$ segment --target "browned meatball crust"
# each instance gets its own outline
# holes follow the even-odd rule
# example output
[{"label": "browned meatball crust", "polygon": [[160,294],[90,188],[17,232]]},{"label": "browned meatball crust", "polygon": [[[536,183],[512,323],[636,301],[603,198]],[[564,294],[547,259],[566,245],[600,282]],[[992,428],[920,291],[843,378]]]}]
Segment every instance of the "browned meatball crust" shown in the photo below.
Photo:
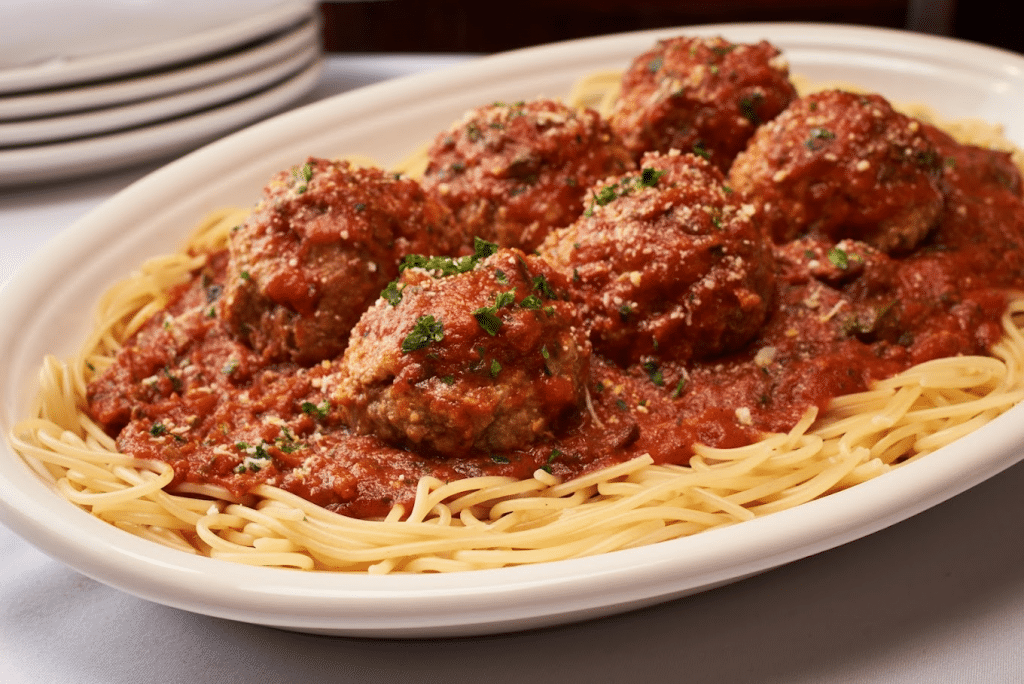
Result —
[{"label": "browned meatball crust", "polygon": [[591,350],[576,306],[565,300],[566,285],[560,275],[537,257],[512,249],[501,249],[472,265],[464,258],[460,267],[437,270],[436,261],[407,270],[359,320],[344,356],[335,401],[350,428],[359,434],[374,434],[392,444],[446,457],[460,457],[471,451],[505,451],[525,447],[556,432],[563,416],[576,414],[583,400]]},{"label": "browned meatball crust", "polygon": [[551,229],[567,225],[578,217],[583,208],[584,193],[591,184],[607,176],[617,174],[634,167],[630,155],[613,136],[607,123],[592,109],[577,110],[553,100],[541,99],[510,104],[496,103],[472,110],[437,137],[428,152],[429,160],[423,179],[424,188],[449,206],[470,233],[504,246],[533,251]]},{"label": "browned meatball crust", "polygon": [[273,177],[253,215],[230,235],[231,262],[225,286],[224,319],[239,338],[269,360],[310,364],[342,353],[352,326],[398,271],[398,261],[409,253],[448,253],[467,243],[466,236],[458,231],[447,208],[425,194],[417,182],[374,168],[360,168],[344,162],[310,158],[306,163]]},{"label": "browned meatball crust", "polygon": [[944,208],[941,187],[942,161],[918,121],[895,111],[883,97],[832,90],[812,94],[795,101],[784,113],[758,130],[747,149],[737,157],[728,175],[732,186],[757,207],[762,226],[780,244],[804,235],[819,235],[836,241],[847,238],[863,241],[886,253],[905,252],[919,243],[936,224]]},{"label": "browned meatball crust", "polygon": [[643,152],[677,150],[701,154],[725,172],[759,125],[775,117],[796,97],[796,91],[789,79],[788,65],[777,48],[764,41],[754,44],[735,44],[718,37],[679,37],[660,41],[651,49],[635,58],[623,76],[621,92],[610,119],[613,129],[638,159]]},{"label": "browned meatball crust", "polygon": [[593,206],[575,224],[551,234],[540,252],[567,276],[581,301],[595,349],[625,366],[650,356],[677,361],[711,357],[740,347],[758,331],[768,312],[774,283],[773,259],[769,244],[751,220],[751,207],[740,205],[723,185],[723,175],[707,161],[690,154],[646,154],[639,172],[623,175],[595,188]]}]

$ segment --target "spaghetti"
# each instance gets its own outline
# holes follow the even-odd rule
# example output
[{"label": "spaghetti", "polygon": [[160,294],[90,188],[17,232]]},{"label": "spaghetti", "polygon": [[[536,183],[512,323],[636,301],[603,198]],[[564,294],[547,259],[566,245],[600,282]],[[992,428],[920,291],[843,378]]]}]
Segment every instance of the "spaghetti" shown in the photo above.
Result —
[{"label": "spaghetti", "polygon": [[[123,343],[166,304],[169,289],[187,280],[208,254],[224,247],[229,231],[246,213],[227,209],[204,220],[180,253],[154,259],[107,293],[98,305],[93,331],[77,357],[64,361],[47,357],[40,374],[40,390],[31,416],[14,426],[10,439],[16,451],[67,500],[127,532],[182,551],[245,564],[317,570],[375,573],[463,571],[569,559],[654,543],[734,524],[796,506],[878,476],[951,443],[1024,399],[1024,298],[1014,298],[1001,319],[1003,337],[986,356],[961,356],[932,360],[877,382],[867,391],[836,397],[822,416],[811,408],[788,432],[768,435],[748,446],[722,449],[696,445],[688,466],[656,465],[647,454],[564,481],[541,468],[525,479],[500,476],[471,477],[446,482],[431,476],[420,478],[411,506],[396,505],[383,520],[358,519],[334,513],[275,486],[260,485],[241,498],[216,485],[183,484],[173,493],[164,489],[174,478],[173,468],[165,462],[138,459],[118,453],[116,443],[84,410],[88,381],[109,366]],[[608,109],[614,100],[618,75],[601,74],[582,81],[569,97],[572,103]],[[402,168],[423,168],[414,156]]]}]

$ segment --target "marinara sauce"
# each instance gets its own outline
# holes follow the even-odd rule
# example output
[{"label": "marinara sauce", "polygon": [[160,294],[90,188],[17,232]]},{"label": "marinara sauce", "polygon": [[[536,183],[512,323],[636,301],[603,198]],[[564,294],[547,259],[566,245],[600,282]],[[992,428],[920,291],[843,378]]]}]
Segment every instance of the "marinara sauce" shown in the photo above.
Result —
[{"label": "marinara sauce", "polygon": [[[359,517],[383,517],[395,503],[410,503],[420,478],[429,474],[443,481],[480,475],[528,477],[540,467],[564,479],[648,453],[658,463],[686,464],[696,443],[725,447],[749,444],[767,432],[788,430],[813,406],[824,411],[831,400],[931,358],[988,352],[1002,334],[1000,319],[1012,294],[1024,285],[1024,208],[1021,177],[1008,154],[960,144],[938,129],[895,112],[881,98],[829,93],[797,99],[773,121],[762,124],[727,172],[692,152],[650,152],[633,168],[594,183],[579,217],[550,232],[534,254],[481,240],[470,243],[433,197],[408,186],[388,195],[387,216],[429,216],[434,254],[409,254],[403,231],[389,223],[391,262],[346,222],[381,214],[364,188],[354,208],[344,183],[365,181],[367,173],[315,159],[275,179],[250,222],[186,281],[168,293],[168,304],[125,343],[112,365],[90,381],[87,408],[126,454],[168,462],[176,471],[171,490],[187,484],[216,484],[241,500],[258,484],[272,484],[329,509]],[[265,244],[287,237],[287,256],[261,268],[282,282],[308,282],[310,296],[319,292],[311,274],[330,273],[331,288],[343,282],[324,260],[337,253],[362,285],[367,273],[387,272],[394,277],[348,332],[340,333],[329,296],[299,311],[262,288],[256,313],[261,343],[240,322],[251,312],[223,293],[253,289],[239,265],[252,269],[253,234]],[[276,343],[268,326],[282,320],[281,335],[294,335],[300,323],[305,338]],[[317,229],[307,231],[287,207],[301,207]],[[775,213],[780,201],[791,207],[782,218]],[[333,350],[312,359],[307,350]]]}]

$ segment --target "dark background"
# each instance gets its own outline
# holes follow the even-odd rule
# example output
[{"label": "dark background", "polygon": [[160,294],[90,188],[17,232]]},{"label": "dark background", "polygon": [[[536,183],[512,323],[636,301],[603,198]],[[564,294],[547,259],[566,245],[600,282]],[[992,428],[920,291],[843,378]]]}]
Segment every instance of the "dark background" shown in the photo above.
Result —
[{"label": "dark background", "polygon": [[707,23],[759,21],[795,21],[845,23],[898,28],[957,37],[1024,53],[1024,32],[1011,14],[1015,3],[986,0],[702,0],[511,0],[474,1],[464,0],[372,0],[360,2],[323,2],[326,48],[330,52],[463,52],[487,53],[573,38],[644,29]]}]

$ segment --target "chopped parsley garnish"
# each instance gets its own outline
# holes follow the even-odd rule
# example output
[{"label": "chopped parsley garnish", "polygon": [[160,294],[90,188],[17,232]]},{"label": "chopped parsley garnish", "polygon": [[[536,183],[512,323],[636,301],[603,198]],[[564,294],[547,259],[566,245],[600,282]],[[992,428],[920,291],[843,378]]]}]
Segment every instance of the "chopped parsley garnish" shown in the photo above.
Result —
[{"label": "chopped parsley garnish", "polygon": [[308,401],[302,403],[300,407],[303,413],[307,414],[319,419],[327,418],[330,408],[329,401],[325,400],[320,404],[318,405]]},{"label": "chopped parsley garnish", "polygon": [[550,474],[551,472],[551,465],[560,455],[561,457],[562,452],[556,448],[551,451],[545,464],[541,466],[541,469]]},{"label": "chopped parsley garnish", "polygon": [[831,141],[835,138],[835,134],[826,129],[816,127],[809,130],[809,138],[804,143],[809,150],[815,151],[821,148],[823,142]]},{"label": "chopped parsley garnish", "polygon": [[534,291],[538,291],[547,299],[556,299],[556,294],[545,276],[542,274],[532,278],[532,287]]},{"label": "chopped parsley garnish", "polygon": [[456,258],[445,256],[429,256],[413,254],[405,257],[399,269],[420,268],[434,273],[436,277],[444,277],[469,272],[475,268],[477,262],[470,256]]},{"label": "chopped parsley garnish", "polygon": [[155,422],[151,427],[149,431],[150,435],[155,437],[159,437],[168,434],[167,428],[160,422]]},{"label": "chopped parsley garnish", "polygon": [[656,187],[657,184],[660,178],[665,175],[666,171],[647,167],[642,170],[639,182],[639,187]]},{"label": "chopped parsley garnish", "polygon": [[287,426],[282,426],[281,431],[281,435],[275,439],[275,444],[283,453],[292,453],[298,449],[305,446],[302,442],[301,443]]},{"label": "chopped parsley garnish", "polygon": [[183,389],[183,384],[180,378],[165,367],[163,370],[164,374],[171,383],[173,390],[180,393]]},{"label": "chopped parsley garnish", "polygon": [[648,167],[643,169],[638,176],[628,176],[617,182],[603,187],[593,194],[590,208],[585,213],[586,217],[592,215],[594,206],[604,206],[616,199],[627,195],[638,189],[656,187],[660,178],[667,172]]},{"label": "chopped parsley garnish", "polygon": [[604,186],[594,197],[594,202],[600,206],[606,205],[618,197],[619,195],[617,191],[617,185]]},{"label": "chopped parsley garnish", "polygon": [[491,336],[495,336],[502,325],[502,321],[496,314],[496,307],[482,307],[474,311],[473,315],[482,329]]},{"label": "chopped parsley garnish", "polygon": [[421,268],[425,270],[434,272],[440,277],[465,273],[473,270],[478,263],[497,252],[498,245],[476,237],[474,241],[474,254],[461,257],[412,255],[406,256],[400,266],[400,270],[412,268]]},{"label": "chopped parsley garnish", "polygon": [[246,454],[240,464],[233,469],[236,474],[241,474],[247,472],[259,472],[262,468],[271,464],[272,460],[270,455],[266,450],[266,443],[262,442],[257,445],[251,445],[243,440],[235,444],[236,449]]},{"label": "chopped parsley garnish", "polygon": [[388,302],[392,306],[396,306],[402,301],[402,288],[400,288],[397,279],[389,283],[382,292],[380,296]]},{"label": "chopped parsley garnish", "polygon": [[504,292],[500,292],[495,295],[495,308],[501,308],[513,305],[515,302],[515,296],[516,292],[514,288],[513,290],[506,291]]},{"label": "chopped parsley garnish", "polygon": [[292,172],[297,181],[302,181],[302,184],[296,188],[296,193],[301,194],[307,190],[307,185],[313,176],[313,170],[311,164],[308,162]]},{"label": "chopped parsley garnish", "polygon": [[664,386],[665,383],[662,371],[659,365],[654,361],[647,361],[642,363],[642,367],[647,374],[650,380],[657,386]]},{"label": "chopped parsley garnish", "polygon": [[423,315],[418,318],[412,330],[403,340],[401,344],[402,353],[408,353],[425,348],[434,342],[439,342],[444,338],[443,323],[431,315]]},{"label": "chopped parsley garnish", "polygon": [[833,265],[842,270],[846,270],[849,266],[849,255],[842,249],[834,247],[827,254],[828,259]]},{"label": "chopped parsley garnish", "polygon": [[490,374],[492,378],[497,378],[502,369],[501,365],[496,359],[492,359],[490,366]]},{"label": "chopped parsley garnish", "polygon": [[742,115],[753,124],[757,125],[761,123],[755,108],[764,100],[762,93],[756,92],[750,96],[742,98],[739,103],[739,108]]},{"label": "chopped parsley garnish", "polygon": [[238,450],[246,453],[259,459],[269,459],[270,457],[265,448],[265,444],[261,442],[259,445],[250,445],[249,443],[242,441],[238,441],[235,445]]},{"label": "chopped parsley garnish", "polygon": [[671,395],[672,398],[679,398],[682,394],[686,386],[686,378],[682,377],[677,383]]},{"label": "chopped parsley garnish", "polygon": [[928,172],[937,173],[941,172],[944,164],[943,158],[936,150],[917,151],[914,155],[914,162]]},{"label": "chopped parsley garnish", "polygon": [[515,297],[516,291],[514,289],[504,292],[499,292],[495,294],[495,305],[479,308],[473,312],[473,314],[480,326],[491,336],[495,336],[503,323],[501,319],[497,314],[499,309],[512,306],[515,302]]},{"label": "chopped parsley garnish", "polygon": [[532,310],[540,309],[542,305],[542,300],[536,295],[532,294],[526,297],[525,297],[518,303],[521,308]]}]

